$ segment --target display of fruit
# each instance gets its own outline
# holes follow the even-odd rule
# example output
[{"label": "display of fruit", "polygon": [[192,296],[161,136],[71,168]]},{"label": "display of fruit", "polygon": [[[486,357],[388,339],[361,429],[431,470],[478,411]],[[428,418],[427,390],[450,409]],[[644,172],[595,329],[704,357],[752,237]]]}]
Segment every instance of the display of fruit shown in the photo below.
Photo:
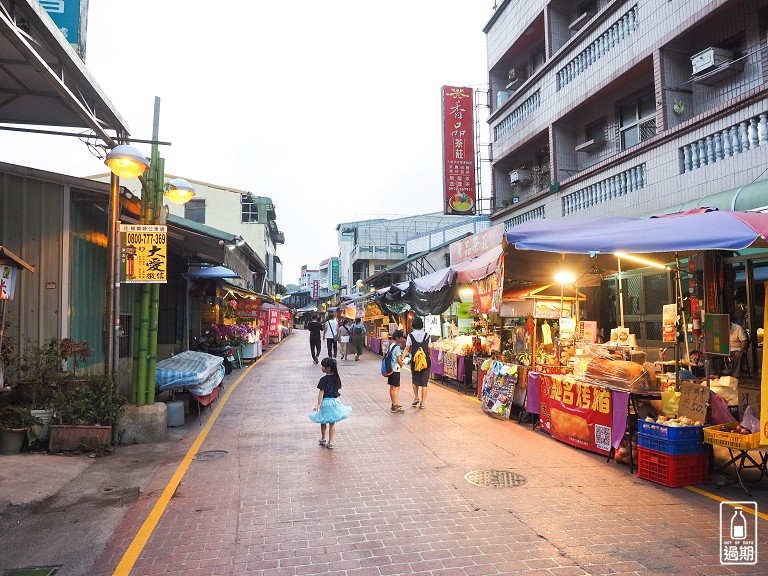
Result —
[{"label": "display of fruit", "polygon": [[661,415],[656,419],[648,415],[645,419],[648,422],[674,427],[701,426],[704,424],[698,420],[693,420],[685,416],[679,417],[669,417]]}]

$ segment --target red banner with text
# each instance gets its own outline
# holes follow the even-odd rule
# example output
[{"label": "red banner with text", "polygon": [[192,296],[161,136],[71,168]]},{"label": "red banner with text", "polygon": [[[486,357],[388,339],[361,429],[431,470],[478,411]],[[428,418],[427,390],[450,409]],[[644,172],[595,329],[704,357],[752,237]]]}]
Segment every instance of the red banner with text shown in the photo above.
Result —
[{"label": "red banner with text", "polygon": [[463,87],[442,86],[443,155],[444,195],[444,214],[472,215],[476,214],[476,192],[475,173],[473,92],[471,88]]},{"label": "red banner with text", "polygon": [[542,428],[555,438],[571,445],[601,454],[609,454],[611,447],[611,429],[612,425],[611,394],[609,390],[599,386],[577,381],[567,376],[540,374],[540,415]]}]

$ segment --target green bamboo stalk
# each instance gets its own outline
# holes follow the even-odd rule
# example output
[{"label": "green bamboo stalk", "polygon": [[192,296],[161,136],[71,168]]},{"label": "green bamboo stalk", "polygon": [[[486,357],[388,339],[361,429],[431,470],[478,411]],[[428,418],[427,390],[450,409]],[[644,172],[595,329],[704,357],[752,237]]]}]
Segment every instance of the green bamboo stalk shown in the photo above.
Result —
[{"label": "green bamboo stalk", "polygon": [[146,368],[146,404],[155,404],[157,350],[158,334],[159,298],[159,284],[152,284],[149,286],[150,292],[150,308],[149,312],[150,316],[149,327],[149,343]]}]

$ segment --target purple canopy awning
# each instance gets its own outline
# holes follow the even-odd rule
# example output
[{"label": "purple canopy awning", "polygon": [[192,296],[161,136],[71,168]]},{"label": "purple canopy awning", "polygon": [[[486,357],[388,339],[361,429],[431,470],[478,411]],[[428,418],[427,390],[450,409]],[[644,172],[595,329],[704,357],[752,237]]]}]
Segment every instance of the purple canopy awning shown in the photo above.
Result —
[{"label": "purple canopy awning", "polygon": [[714,210],[691,214],[671,215],[667,217],[640,219],[615,217],[587,220],[549,221],[529,222],[505,233],[505,241],[519,250],[532,250],[565,253],[610,253],[617,252],[654,253],[713,249],[738,250],[750,247],[768,247],[768,214],[753,212],[735,212]]}]

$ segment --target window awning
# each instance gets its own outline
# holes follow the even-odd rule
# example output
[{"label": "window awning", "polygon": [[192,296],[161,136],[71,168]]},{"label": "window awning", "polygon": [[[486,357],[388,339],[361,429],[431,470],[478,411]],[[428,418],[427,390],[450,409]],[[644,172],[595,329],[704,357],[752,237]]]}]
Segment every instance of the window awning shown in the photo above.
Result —
[{"label": "window awning", "polygon": [[692,209],[706,207],[737,211],[754,210],[768,206],[768,180],[761,180],[712,194],[706,195],[698,199],[688,201],[662,209],[643,214],[640,218],[645,218],[679,212],[684,212]]}]

